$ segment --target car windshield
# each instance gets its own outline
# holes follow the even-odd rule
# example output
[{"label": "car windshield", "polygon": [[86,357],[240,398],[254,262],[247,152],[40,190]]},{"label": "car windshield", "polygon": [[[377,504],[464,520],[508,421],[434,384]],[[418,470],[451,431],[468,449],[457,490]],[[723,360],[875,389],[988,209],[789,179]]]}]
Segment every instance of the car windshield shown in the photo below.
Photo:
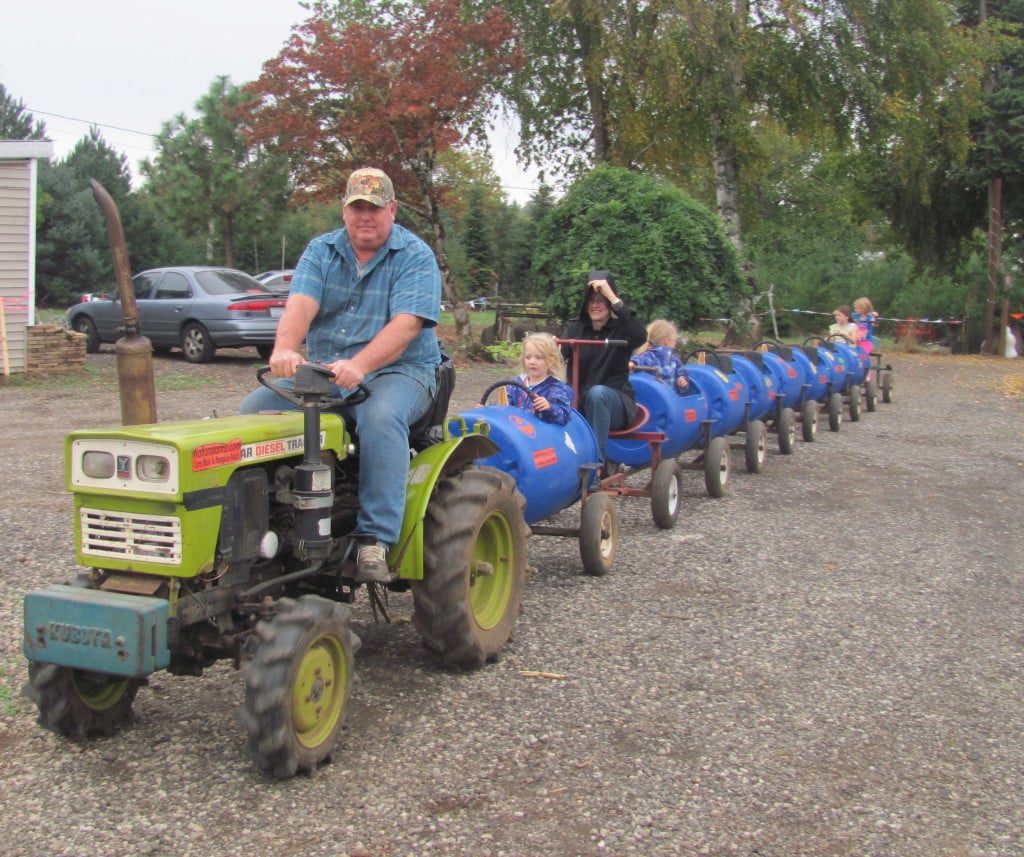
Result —
[{"label": "car windshield", "polygon": [[196,273],[196,279],[207,293],[217,295],[232,295],[256,292],[271,293],[272,289],[268,288],[252,277],[242,272],[222,270],[216,271],[200,271]]}]

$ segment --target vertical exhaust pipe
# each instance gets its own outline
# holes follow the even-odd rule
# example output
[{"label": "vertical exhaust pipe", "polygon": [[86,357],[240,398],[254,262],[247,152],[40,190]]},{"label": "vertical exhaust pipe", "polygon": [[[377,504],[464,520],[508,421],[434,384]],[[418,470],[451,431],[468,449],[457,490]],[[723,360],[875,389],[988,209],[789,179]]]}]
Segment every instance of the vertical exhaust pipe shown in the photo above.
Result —
[{"label": "vertical exhaust pipe", "polygon": [[125,333],[115,344],[123,426],[157,423],[155,385],[151,342],[140,333],[138,312],[132,282],[123,227],[117,207],[109,193],[96,180],[90,180],[94,196],[106,219],[108,239],[112,250],[114,268],[122,309]]}]

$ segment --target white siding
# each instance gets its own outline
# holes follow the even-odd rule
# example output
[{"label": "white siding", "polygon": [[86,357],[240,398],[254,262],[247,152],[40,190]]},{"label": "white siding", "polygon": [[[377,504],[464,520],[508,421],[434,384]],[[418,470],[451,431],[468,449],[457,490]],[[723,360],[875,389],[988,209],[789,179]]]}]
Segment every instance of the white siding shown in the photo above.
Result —
[{"label": "white siding", "polygon": [[[29,159],[19,160],[0,160],[0,296],[3,300],[4,327],[6,338],[7,369],[12,373],[25,371],[26,329],[31,322],[33,301],[33,287],[34,259],[30,257],[34,249],[34,162]],[[0,372],[5,367],[0,361]]]}]

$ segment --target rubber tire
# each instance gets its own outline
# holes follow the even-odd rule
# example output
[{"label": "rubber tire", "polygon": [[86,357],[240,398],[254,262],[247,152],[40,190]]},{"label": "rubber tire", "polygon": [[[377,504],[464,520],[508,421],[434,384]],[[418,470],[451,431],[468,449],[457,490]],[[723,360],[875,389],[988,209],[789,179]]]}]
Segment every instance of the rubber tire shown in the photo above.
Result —
[{"label": "rubber tire", "polygon": [[213,359],[215,348],[209,333],[202,324],[195,322],[190,322],[183,329],[181,339],[181,347],[185,360],[195,364],[208,363]]},{"label": "rubber tire", "polygon": [[714,437],[709,443],[705,455],[704,467],[705,473],[705,484],[708,495],[715,498],[721,498],[727,491],[731,469],[730,447],[727,439],[722,437]]},{"label": "rubber tire", "polygon": [[[414,605],[413,622],[427,647],[447,666],[459,669],[477,669],[496,657],[510,637],[519,612],[526,578],[528,529],[523,516],[525,498],[518,492],[511,476],[493,468],[469,466],[440,480],[424,516],[424,579],[411,581]],[[493,570],[486,576],[476,575],[477,568],[486,563]]]},{"label": "rubber tire", "polygon": [[[123,724],[131,720],[131,709],[138,690],[144,681],[60,666],[31,660],[28,667],[29,680],[21,692],[38,706],[39,712],[37,721],[42,727],[77,740],[83,740],[95,736],[110,736]],[[91,588],[89,575],[81,572],[68,585],[84,589]]]},{"label": "rubber tire", "polygon": [[605,494],[590,494],[582,508],[580,517],[579,548],[584,573],[593,576],[604,576],[610,570],[615,558],[617,543],[617,508],[612,498]]},{"label": "rubber tire", "polygon": [[659,529],[668,530],[675,526],[681,506],[682,486],[682,472],[676,460],[667,458],[660,462],[653,475],[651,486],[651,508],[653,520]]},{"label": "rubber tire", "polygon": [[811,400],[803,402],[802,411],[802,437],[805,442],[815,442],[817,435],[817,428],[819,408],[819,402]]},{"label": "rubber tire", "polygon": [[796,420],[794,412],[791,408],[786,407],[780,410],[776,426],[780,454],[789,455],[793,453],[795,447],[796,433]]},{"label": "rubber tire", "polygon": [[57,733],[78,740],[83,740],[95,736],[110,736],[123,724],[130,721],[132,704],[141,684],[140,680],[60,666],[54,664],[32,661],[28,669],[29,679],[22,692],[36,704],[39,710],[37,721],[40,725]]},{"label": "rubber tire", "polygon": [[842,394],[837,392],[831,394],[828,403],[829,429],[834,432],[839,432],[842,421]]},{"label": "rubber tire", "polygon": [[98,332],[95,324],[91,319],[84,315],[79,315],[72,321],[71,326],[73,330],[86,336],[86,352],[91,354],[99,352],[100,342]]},{"label": "rubber tire", "polygon": [[273,353],[274,347],[273,345],[260,345],[255,347],[258,355],[262,360],[267,361]]},{"label": "rubber tire", "polygon": [[865,385],[865,404],[867,412],[875,412],[877,408],[878,394],[877,386],[874,379],[868,379]]},{"label": "rubber tire", "polygon": [[753,474],[762,472],[766,463],[767,453],[767,433],[765,423],[760,420],[752,420],[747,424],[745,442],[745,461],[747,472]]},{"label": "rubber tire", "polygon": [[251,659],[244,664],[245,696],[237,716],[247,731],[247,752],[260,771],[278,778],[291,777],[300,771],[311,772],[320,764],[329,761],[343,725],[354,678],[354,655],[361,642],[349,628],[350,612],[346,606],[312,594],[297,599],[283,598],[278,601],[278,614],[271,619],[258,621],[255,630],[259,643]]},{"label": "rubber tire", "polygon": [[851,385],[849,392],[849,400],[848,402],[849,414],[851,422],[856,422],[860,420],[861,412],[861,399],[862,391],[860,385]]},{"label": "rubber tire", "polygon": [[891,373],[887,372],[882,374],[880,381],[881,385],[881,397],[883,403],[892,403],[894,399],[893,385]]}]

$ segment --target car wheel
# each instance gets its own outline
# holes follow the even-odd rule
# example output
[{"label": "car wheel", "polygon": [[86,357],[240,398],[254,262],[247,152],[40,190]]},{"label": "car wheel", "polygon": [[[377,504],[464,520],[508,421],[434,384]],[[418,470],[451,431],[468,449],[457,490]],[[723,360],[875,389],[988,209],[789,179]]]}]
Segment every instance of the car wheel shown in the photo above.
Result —
[{"label": "car wheel", "polygon": [[70,323],[73,330],[86,336],[86,349],[87,353],[94,353],[98,352],[100,343],[97,329],[93,321],[85,315],[79,315]]},{"label": "car wheel", "polygon": [[215,349],[211,338],[208,332],[202,324],[193,322],[185,326],[182,335],[181,346],[185,359],[192,363],[206,363],[212,359]]}]

